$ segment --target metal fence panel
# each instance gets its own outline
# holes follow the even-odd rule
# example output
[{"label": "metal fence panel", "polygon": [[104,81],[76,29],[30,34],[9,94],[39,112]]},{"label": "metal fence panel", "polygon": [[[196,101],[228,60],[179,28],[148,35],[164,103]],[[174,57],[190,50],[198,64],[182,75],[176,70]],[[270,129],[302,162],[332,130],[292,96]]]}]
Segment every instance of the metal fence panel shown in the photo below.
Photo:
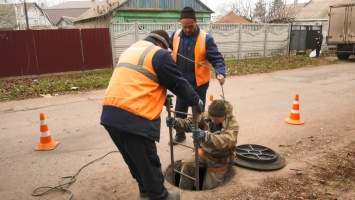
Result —
[{"label": "metal fence panel", "polygon": [[[0,31],[0,78],[18,76],[44,74],[49,73],[75,71],[79,71],[91,69],[100,69],[112,67],[112,54],[110,41],[110,37],[108,29],[61,29],[59,30],[34,30],[12,31]],[[84,59],[86,65],[83,64]]]},{"label": "metal fence panel", "polygon": [[97,29],[81,29],[81,33],[84,61],[84,70],[101,69],[108,68],[112,68],[112,56],[110,39],[109,30],[108,28],[101,28]]},{"label": "metal fence panel", "polygon": [[304,51],[304,52],[308,49],[315,49],[316,46],[315,39],[318,30],[322,31],[322,26],[304,25],[292,25],[291,30],[290,49],[291,50],[300,51]]},{"label": "metal fence panel", "polygon": [[36,48],[36,54],[38,62],[39,74],[52,73],[72,71],[79,71],[83,69],[83,64],[81,47],[80,38],[80,29],[62,29],[60,30],[41,30],[33,31]]},{"label": "metal fence panel", "polygon": [[33,39],[33,32],[29,31],[0,31],[0,78],[4,77],[17,76],[37,74],[38,70],[37,60],[35,58],[35,47]]}]

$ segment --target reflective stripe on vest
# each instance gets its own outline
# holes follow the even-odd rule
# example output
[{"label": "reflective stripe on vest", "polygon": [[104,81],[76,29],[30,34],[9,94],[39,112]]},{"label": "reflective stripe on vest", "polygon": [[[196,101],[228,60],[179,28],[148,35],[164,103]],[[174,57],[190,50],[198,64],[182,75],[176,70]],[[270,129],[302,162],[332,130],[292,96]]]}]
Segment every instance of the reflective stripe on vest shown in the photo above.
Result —
[{"label": "reflective stripe on vest", "polygon": [[[195,59],[195,72],[196,82],[197,86],[199,86],[209,82],[211,75],[210,68],[210,63],[207,61],[206,56],[206,37],[207,33],[204,31],[200,29],[200,33],[197,37],[194,51]],[[180,42],[180,38],[179,35],[181,31],[181,29],[180,29],[175,32],[175,34],[173,40],[173,53],[174,51],[173,57],[175,61],[176,62],[177,62],[178,54],[177,55]]]},{"label": "reflective stripe on vest", "polygon": [[103,105],[108,106],[114,106],[122,109],[149,120],[153,120],[158,118],[162,110],[166,97],[166,93],[167,91],[165,87],[159,84],[159,80],[155,71],[152,65],[152,59],[155,53],[161,48],[152,44],[152,43],[145,41],[139,41],[127,49],[120,57],[112,76],[103,101]]}]

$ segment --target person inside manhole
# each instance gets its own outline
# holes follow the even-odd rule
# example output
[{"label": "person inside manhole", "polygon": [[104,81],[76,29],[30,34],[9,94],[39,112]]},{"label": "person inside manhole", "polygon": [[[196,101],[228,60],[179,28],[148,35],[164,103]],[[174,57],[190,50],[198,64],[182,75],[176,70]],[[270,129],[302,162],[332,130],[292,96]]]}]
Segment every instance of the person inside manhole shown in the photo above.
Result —
[{"label": "person inside manhole", "polygon": [[[202,186],[202,190],[207,190],[215,188],[221,185],[225,180],[229,167],[233,165],[233,161],[236,155],[235,147],[237,143],[237,138],[239,130],[239,125],[236,118],[233,114],[233,107],[230,102],[222,99],[212,101],[208,109],[208,112],[203,112],[198,123],[198,128],[192,128],[193,122],[192,116],[186,119],[169,117],[166,118],[166,123],[168,127],[172,127],[178,131],[193,132],[192,136],[195,142],[198,142],[200,147],[198,151],[199,155],[199,168],[205,168],[206,172]],[[191,154],[184,159],[183,162],[181,172],[189,176],[194,177],[195,175],[195,155]],[[179,188],[187,190],[192,190],[194,186],[194,180],[182,175],[180,177]]]}]

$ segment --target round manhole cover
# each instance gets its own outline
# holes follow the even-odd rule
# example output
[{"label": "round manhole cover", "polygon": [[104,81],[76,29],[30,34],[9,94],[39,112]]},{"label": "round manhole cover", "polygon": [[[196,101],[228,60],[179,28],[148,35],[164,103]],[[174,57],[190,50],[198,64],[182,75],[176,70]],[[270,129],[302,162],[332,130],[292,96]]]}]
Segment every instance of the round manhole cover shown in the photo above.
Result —
[{"label": "round manhole cover", "polygon": [[262,170],[267,171],[280,169],[286,165],[284,158],[270,148],[264,146],[253,144],[246,144],[242,145],[236,146],[237,156],[234,162],[235,165],[251,169]]}]

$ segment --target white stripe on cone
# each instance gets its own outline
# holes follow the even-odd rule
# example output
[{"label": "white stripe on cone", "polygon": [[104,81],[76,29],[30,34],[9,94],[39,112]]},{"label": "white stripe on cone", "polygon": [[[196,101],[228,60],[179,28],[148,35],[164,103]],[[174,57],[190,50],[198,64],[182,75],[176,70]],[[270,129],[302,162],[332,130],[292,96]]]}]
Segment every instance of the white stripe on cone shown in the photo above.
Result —
[{"label": "white stripe on cone", "polygon": [[292,108],[291,113],[295,114],[299,114],[300,113],[299,110],[293,110]]},{"label": "white stripe on cone", "polygon": [[50,136],[50,131],[49,130],[45,132],[41,132],[41,137],[46,137]]}]

